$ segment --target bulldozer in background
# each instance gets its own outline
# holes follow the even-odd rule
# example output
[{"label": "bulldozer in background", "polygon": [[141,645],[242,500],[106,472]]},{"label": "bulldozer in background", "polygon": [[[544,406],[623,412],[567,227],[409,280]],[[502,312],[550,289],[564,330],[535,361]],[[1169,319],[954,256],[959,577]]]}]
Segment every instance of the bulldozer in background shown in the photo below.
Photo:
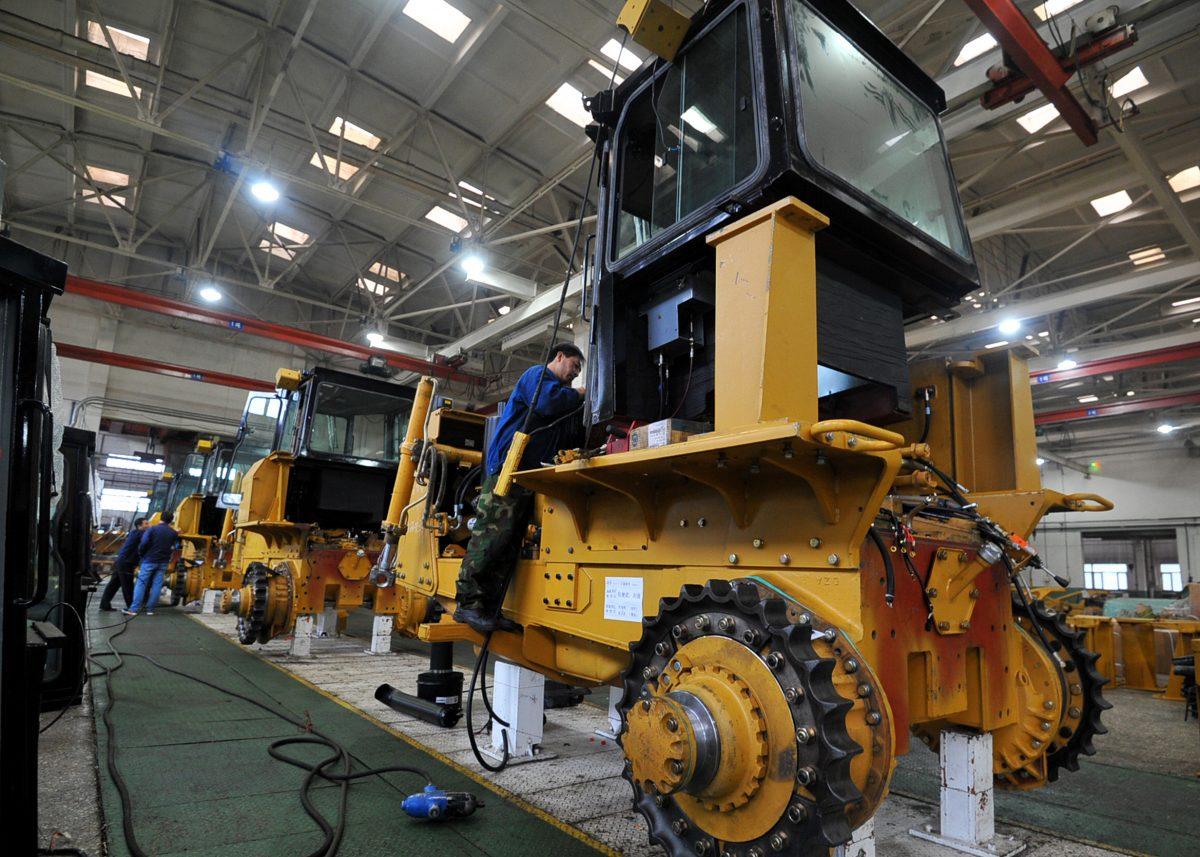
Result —
[{"label": "bulldozer in background", "polygon": [[197,441],[194,451],[186,457],[180,472],[173,482],[166,502],[168,508],[174,508],[174,526],[179,534],[181,549],[173,561],[163,584],[170,590],[172,604],[189,603],[200,600],[205,590],[225,590],[239,583],[229,565],[232,510],[220,508],[217,504],[236,443],[212,438],[202,438]]}]

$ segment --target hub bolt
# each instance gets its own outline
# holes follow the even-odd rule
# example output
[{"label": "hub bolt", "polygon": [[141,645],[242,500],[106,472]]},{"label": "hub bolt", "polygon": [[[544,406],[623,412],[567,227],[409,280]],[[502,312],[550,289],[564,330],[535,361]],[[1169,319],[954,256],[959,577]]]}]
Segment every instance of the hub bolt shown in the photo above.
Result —
[{"label": "hub bolt", "polygon": [[1070,685],[1070,691],[1072,695],[1078,695],[1082,693],[1082,689],[1080,684],[1076,683]]},{"label": "hub bolt", "polygon": [[788,687],[785,692],[785,697],[789,703],[794,703],[798,701],[802,701],[804,697],[804,691],[798,687]]},{"label": "hub bolt", "polygon": [[823,633],[824,639],[828,642],[833,642],[837,637],[837,631],[833,628],[827,628]]},{"label": "hub bolt", "polygon": [[937,626],[939,631],[947,631],[950,627],[950,623],[947,621],[940,621]]},{"label": "hub bolt", "polygon": [[798,624],[804,625],[808,625],[811,623],[812,619],[811,615],[807,613],[801,613],[797,619]]},{"label": "hub bolt", "polygon": [[686,632],[682,625],[673,626],[671,633],[674,638],[679,639],[683,638]]},{"label": "hub bolt", "polygon": [[718,622],[718,628],[722,631],[728,633],[734,630],[736,626],[736,624],[732,617],[724,616]]},{"label": "hub bolt", "polygon": [[654,798],[655,805],[661,808],[665,806],[667,802],[667,798],[663,795],[657,793]]},{"label": "hub bolt", "polygon": [[827,558],[828,565],[836,566],[840,560],[839,555],[835,553],[831,553]]},{"label": "hub bolt", "polygon": [[671,762],[671,770],[673,774],[677,776],[682,774],[684,770],[684,763],[677,759]]},{"label": "hub bolt", "polygon": [[672,823],[672,828],[675,833],[680,836],[684,835],[688,829],[688,824],[686,820],[682,819],[677,819]]},{"label": "hub bolt", "polygon": [[668,731],[672,732],[676,732],[679,726],[678,722],[676,718],[672,716],[668,718],[665,725]]},{"label": "hub bolt", "polygon": [[753,629],[747,629],[742,636],[743,641],[748,645],[753,647],[757,645],[759,640],[759,634]]},{"label": "hub bolt", "polygon": [[878,725],[881,721],[881,714],[877,711],[871,711],[867,713],[865,720],[871,726]]},{"label": "hub bolt", "polygon": [[969,630],[971,626],[970,620],[965,620],[960,623],[960,629],[965,630]]},{"label": "hub bolt", "polygon": [[1043,705],[1044,709],[1049,711],[1054,709],[1055,705],[1053,701],[1048,699],[1044,701]]},{"label": "hub bolt", "polygon": [[820,547],[822,543],[820,538],[814,537],[809,540],[810,547],[815,549]]},{"label": "hub bolt", "polygon": [[1081,715],[1081,709],[1077,707],[1072,706],[1068,712],[1069,716],[1073,719],[1078,719]]},{"label": "hub bolt", "polygon": [[652,705],[651,700],[647,699],[644,699],[641,704],[642,704],[642,709],[647,712],[651,709]]},{"label": "hub bolt", "polygon": [[706,631],[710,625],[710,618],[706,615],[701,615],[695,618],[694,625],[697,631]]},{"label": "hub bolt", "polygon": [[804,823],[808,816],[808,812],[806,807],[802,804],[798,803],[794,803],[787,809],[787,816],[790,821],[796,824]]},{"label": "hub bolt", "polygon": [[731,553],[728,557],[728,562],[731,564],[737,564],[739,560],[737,553]]},{"label": "hub bolt", "polygon": [[782,667],[784,662],[783,656],[777,652],[772,652],[766,657],[765,661],[770,668],[776,670]]},{"label": "hub bolt", "polygon": [[815,736],[815,731],[807,727],[801,727],[796,730],[796,738],[801,745],[810,743]]},{"label": "hub bolt", "polygon": [[779,560],[780,564],[785,565],[790,564],[790,555],[786,553],[780,555]]},{"label": "hub bolt", "polygon": [[1035,739],[1030,743],[1034,749],[1039,749],[1043,746],[1043,742],[1039,740]]},{"label": "hub bolt", "polygon": [[707,520],[704,516],[697,519],[697,525],[702,528],[707,527]]},{"label": "hub bolt", "polygon": [[694,850],[699,857],[704,857],[709,854],[712,847],[712,842],[708,839],[699,839],[694,846]]},{"label": "hub bolt", "polygon": [[978,599],[981,594],[979,588],[973,588],[969,594],[970,599]]},{"label": "hub bolt", "polygon": [[846,660],[844,664],[844,668],[847,673],[853,673],[857,671],[859,666],[857,661],[852,658]]},{"label": "hub bolt", "polygon": [[648,680],[652,679],[655,673],[652,667],[648,666],[644,668],[642,673],[644,678]]},{"label": "hub bolt", "polygon": [[747,853],[747,857],[764,857],[762,850],[758,848],[751,848]]},{"label": "hub bolt", "polygon": [[781,852],[787,847],[788,841],[787,832],[781,831],[771,836],[769,841],[772,849],[777,852]]},{"label": "hub bolt", "polygon": [[1043,720],[1040,724],[1042,731],[1049,731],[1051,727],[1050,723]]},{"label": "hub bolt", "polygon": [[757,549],[761,549],[765,544],[764,540],[761,538],[755,538],[752,542],[753,546]]},{"label": "hub bolt", "polygon": [[816,782],[818,776],[816,771],[813,767],[806,766],[798,769],[796,776],[797,782],[804,786],[810,785]]},{"label": "hub bolt", "polygon": [[664,656],[670,652],[670,646],[664,641],[656,644],[655,649],[655,653],[660,656]]},{"label": "hub bolt", "polygon": [[859,684],[857,690],[858,695],[864,699],[872,695],[872,689],[870,685],[864,682]]}]

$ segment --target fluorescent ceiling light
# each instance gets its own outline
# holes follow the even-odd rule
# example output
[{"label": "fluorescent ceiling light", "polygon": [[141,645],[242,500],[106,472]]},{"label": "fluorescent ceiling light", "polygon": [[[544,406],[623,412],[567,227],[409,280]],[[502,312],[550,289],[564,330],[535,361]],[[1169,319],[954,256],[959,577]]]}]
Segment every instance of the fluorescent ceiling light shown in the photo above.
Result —
[{"label": "fluorescent ceiling light", "polygon": [[1047,21],[1053,16],[1057,15],[1079,4],[1083,0],[1047,0],[1047,1],[1035,7],[1033,11],[1041,21]]},{"label": "fluorescent ceiling light", "polygon": [[1090,201],[1097,214],[1103,217],[1119,212],[1132,205],[1132,200],[1127,191],[1121,190]]},{"label": "fluorescent ceiling light", "polygon": [[429,29],[448,42],[455,43],[472,20],[456,8],[443,0],[408,0],[402,11],[405,15]]},{"label": "fluorescent ceiling light", "polygon": [[1017,333],[1021,328],[1021,323],[1018,319],[1008,318],[1002,320],[998,325],[997,330],[1004,335],[1011,335]]},{"label": "fluorescent ceiling light", "polygon": [[223,296],[220,290],[212,286],[205,286],[199,290],[199,296],[207,302],[214,303],[220,300]]},{"label": "fluorescent ceiling light", "polygon": [[1008,345],[1008,340],[990,343],[985,345],[985,349],[992,349],[1002,347]]},{"label": "fluorescent ceiling light", "polygon": [[581,127],[585,127],[593,121],[591,114],[584,108],[582,101],[582,93],[569,83],[563,83],[545,103],[558,113]]},{"label": "fluorescent ceiling light", "polygon": [[1044,338],[1048,338],[1050,335],[1049,331],[1040,331],[1039,333],[1038,331],[1038,336]]},{"label": "fluorescent ceiling light", "polygon": [[279,199],[280,193],[278,189],[272,184],[265,180],[260,180],[251,185],[251,192],[254,197],[260,201],[266,203],[273,203]]},{"label": "fluorescent ceiling light", "polygon": [[1195,187],[1200,186],[1200,165],[1194,165],[1168,178],[1168,182],[1172,189],[1178,193]]},{"label": "fluorescent ceiling light", "polygon": [[1175,431],[1179,427],[1166,423],[1157,426],[1157,432],[1161,434],[1169,434]]},{"label": "fluorescent ceiling light", "polygon": [[482,209],[483,207],[482,203],[453,192],[448,192],[448,197],[457,200],[461,199],[462,202],[467,205]]},{"label": "fluorescent ceiling light", "polygon": [[1092,403],[1098,401],[1098,396],[1093,394],[1086,395],[1077,397],[1079,403]]},{"label": "fluorescent ceiling light", "polygon": [[1173,301],[1171,305],[1173,307],[1190,305],[1196,303],[1200,303],[1200,296],[1194,297]]},{"label": "fluorescent ceiling light", "polygon": [[1045,459],[1041,457],[1037,457],[1036,460],[1036,465],[1040,467],[1041,466],[1045,464]]},{"label": "fluorescent ceiling light", "polygon": [[627,46],[623,47],[616,39],[611,39],[600,49],[602,53],[623,68],[630,71],[636,70],[641,64],[642,60],[635,55]]},{"label": "fluorescent ceiling light", "polygon": [[681,120],[699,132],[704,134],[717,143],[724,141],[725,136],[705,114],[693,105],[681,114]]},{"label": "fluorescent ceiling light", "polygon": [[331,174],[335,172],[335,166],[338,178],[344,181],[354,176],[360,168],[343,160],[339,164],[336,157],[315,153],[308,163]]},{"label": "fluorescent ceiling light", "polygon": [[1069,358],[1066,358],[1058,363],[1056,369],[1064,371],[1077,368],[1077,362]]},{"label": "fluorescent ceiling light", "polygon": [[90,165],[85,167],[85,173],[91,181],[101,184],[105,184],[113,186],[128,186],[130,182],[130,174],[123,172]]},{"label": "fluorescent ceiling light", "polygon": [[381,333],[377,331],[370,331],[366,334],[366,338],[370,345],[377,347],[381,345],[385,340],[385,336]]},{"label": "fluorescent ceiling light", "polygon": [[357,281],[358,287],[377,296],[385,296],[389,290],[387,286],[365,277],[359,277]]},{"label": "fluorescent ceiling light", "polygon": [[343,137],[343,126],[345,139],[370,149],[376,149],[382,141],[380,137],[375,135],[354,123],[339,116],[335,118],[328,131],[335,136]]},{"label": "fluorescent ceiling light", "polygon": [[997,45],[995,38],[989,33],[985,33],[970,40],[964,45],[955,59],[953,65],[958,67],[986,53]]},{"label": "fluorescent ceiling light", "polygon": [[509,314],[512,308],[510,305],[505,304],[498,307],[498,311],[499,315],[503,316]]},{"label": "fluorescent ceiling light", "polygon": [[[85,85],[94,88],[109,92],[124,97],[130,97],[129,89],[122,80],[103,75],[90,70],[85,70]],[[135,85],[133,89],[136,97],[140,99],[142,92],[141,87]]]},{"label": "fluorescent ceiling light", "polygon": [[621,85],[624,81],[624,77],[616,73],[614,69],[607,66],[593,59],[588,59],[588,65],[601,74],[603,79],[606,84],[611,80],[614,85]]},{"label": "fluorescent ceiling light", "polygon": [[397,269],[384,264],[382,261],[377,261],[370,266],[368,270],[373,273],[395,282],[400,282],[405,275]]},{"label": "fluorescent ceiling light", "polygon": [[1125,395],[1128,397],[1132,397],[1136,395],[1135,391],[1131,390],[1128,390]]},{"label": "fluorescent ceiling light", "polygon": [[440,206],[435,206],[425,214],[425,218],[456,233],[460,233],[467,228],[469,224],[467,220],[451,212]]},{"label": "fluorescent ceiling light", "polygon": [[[148,460],[133,456],[114,454],[109,454],[106,458],[104,466],[109,468],[147,472],[162,473],[165,469],[165,465],[162,460]],[[146,496],[144,491],[135,492],[140,496]]]},{"label": "fluorescent ceiling light", "polygon": [[[107,30],[117,51],[124,54],[130,55],[142,60],[147,60],[150,42],[150,38],[109,25]],[[98,22],[89,20],[87,30],[87,40],[95,44],[107,47],[108,43],[104,34],[104,30]]]},{"label": "fluorescent ceiling light", "polygon": [[1159,246],[1128,253],[1128,257],[1134,265],[1142,265],[1159,261],[1165,259],[1165,255]]},{"label": "fluorescent ceiling light", "polygon": [[1031,111],[1017,118],[1018,123],[1030,134],[1035,133],[1060,116],[1054,104],[1046,104]]},{"label": "fluorescent ceiling light", "polygon": [[1112,84],[1110,90],[1113,97],[1119,98],[1150,84],[1140,66],[1136,66]]}]

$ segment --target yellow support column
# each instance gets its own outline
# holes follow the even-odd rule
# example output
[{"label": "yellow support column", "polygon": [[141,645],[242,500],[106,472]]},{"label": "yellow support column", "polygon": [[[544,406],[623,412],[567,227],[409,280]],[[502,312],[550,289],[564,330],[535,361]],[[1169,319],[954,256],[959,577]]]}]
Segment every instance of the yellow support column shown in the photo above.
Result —
[{"label": "yellow support column", "polygon": [[432,396],[433,380],[429,377],[423,377],[418,384],[404,442],[401,448],[399,465],[394,483],[386,518],[383,523],[384,530],[398,526],[403,509],[410,501],[416,465],[414,454],[416,442],[421,439]]},{"label": "yellow support column", "polygon": [[774,421],[801,421],[812,424],[818,420],[816,285],[815,233],[829,224],[828,218],[791,196],[737,221],[708,236],[707,240],[716,250],[715,432],[727,433]]}]

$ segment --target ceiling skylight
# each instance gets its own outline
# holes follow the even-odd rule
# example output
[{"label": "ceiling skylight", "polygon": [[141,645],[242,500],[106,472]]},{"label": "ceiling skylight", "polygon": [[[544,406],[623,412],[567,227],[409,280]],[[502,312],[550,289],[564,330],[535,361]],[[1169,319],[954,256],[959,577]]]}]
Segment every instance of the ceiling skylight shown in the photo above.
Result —
[{"label": "ceiling skylight", "polygon": [[1083,0],[1048,0],[1034,8],[1034,12],[1041,21],[1046,21],[1052,17],[1061,13],[1079,4]]},{"label": "ceiling skylight", "polygon": [[1113,83],[1110,89],[1113,98],[1119,98],[1150,84],[1140,66],[1136,66]]},{"label": "ceiling skylight", "polygon": [[1194,165],[1168,178],[1168,182],[1172,189],[1178,193],[1195,187],[1200,186],[1200,165]]},{"label": "ceiling skylight", "polygon": [[1121,190],[1102,197],[1091,200],[1090,204],[1101,217],[1104,217],[1119,212],[1132,205],[1132,200],[1127,191]]},{"label": "ceiling skylight", "polygon": [[359,288],[381,297],[386,295],[390,290],[387,286],[365,277],[360,277],[357,282]]},{"label": "ceiling skylight", "polygon": [[591,114],[584,107],[582,101],[582,93],[569,83],[563,83],[553,95],[545,103],[558,113],[581,127],[585,127],[593,121]]},{"label": "ceiling skylight", "polygon": [[328,131],[335,136],[342,136],[342,130],[343,124],[345,129],[344,134],[345,139],[367,148],[374,149],[378,147],[382,139],[354,123],[339,116],[335,118]]},{"label": "ceiling skylight", "polygon": [[610,39],[600,50],[602,54],[616,62],[623,68],[629,71],[633,71],[640,67],[642,60],[633,53],[627,45],[623,48],[620,42],[615,39]]},{"label": "ceiling skylight", "polygon": [[[91,70],[85,70],[85,86],[98,89],[125,97],[130,97],[129,89],[122,80],[100,74]],[[135,85],[133,89],[137,98],[141,98],[142,88]]]},{"label": "ceiling skylight", "polygon": [[615,70],[593,59],[588,59],[588,65],[600,74],[606,84],[611,80],[614,85],[619,85],[624,82],[624,77],[615,73]]},{"label": "ceiling skylight", "polygon": [[[354,176],[359,171],[358,167],[343,160],[339,165],[335,157],[327,155],[314,153],[309,163],[314,166],[322,169],[329,173],[334,173],[335,167],[339,179],[346,180]],[[325,163],[322,167],[322,159]]]},{"label": "ceiling skylight", "polygon": [[952,64],[956,67],[960,66],[986,53],[998,45],[995,39],[990,33],[985,33],[966,42]]},{"label": "ceiling skylight", "polygon": [[425,218],[456,233],[462,232],[470,224],[467,220],[455,214],[440,206],[435,205],[430,211],[425,214]]},{"label": "ceiling skylight", "polygon": [[1054,104],[1046,104],[1031,111],[1017,118],[1018,123],[1030,134],[1035,133],[1057,118],[1060,114]]},{"label": "ceiling skylight", "polygon": [[105,184],[113,186],[128,186],[130,181],[130,177],[128,173],[112,170],[91,165],[86,165],[85,170],[86,174],[91,181],[100,184]]},{"label": "ceiling skylight", "polygon": [[[148,58],[150,39],[144,36],[108,25],[108,32],[117,51],[144,60]],[[105,38],[103,29],[97,21],[88,21],[87,38],[90,42],[107,47],[108,42]]]},{"label": "ceiling skylight", "polygon": [[402,10],[403,14],[429,29],[445,40],[451,43],[456,42],[472,19],[444,0],[409,0]]},{"label": "ceiling skylight", "polygon": [[405,275],[396,268],[388,266],[381,261],[377,261],[370,266],[369,271],[374,274],[399,283]]},{"label": "ceiling skylight", "polygon": [[284,244],[303,245],[309,241],[309,234],[281,222],[276,222],[272,227],[272,231],[277,241]]}]

